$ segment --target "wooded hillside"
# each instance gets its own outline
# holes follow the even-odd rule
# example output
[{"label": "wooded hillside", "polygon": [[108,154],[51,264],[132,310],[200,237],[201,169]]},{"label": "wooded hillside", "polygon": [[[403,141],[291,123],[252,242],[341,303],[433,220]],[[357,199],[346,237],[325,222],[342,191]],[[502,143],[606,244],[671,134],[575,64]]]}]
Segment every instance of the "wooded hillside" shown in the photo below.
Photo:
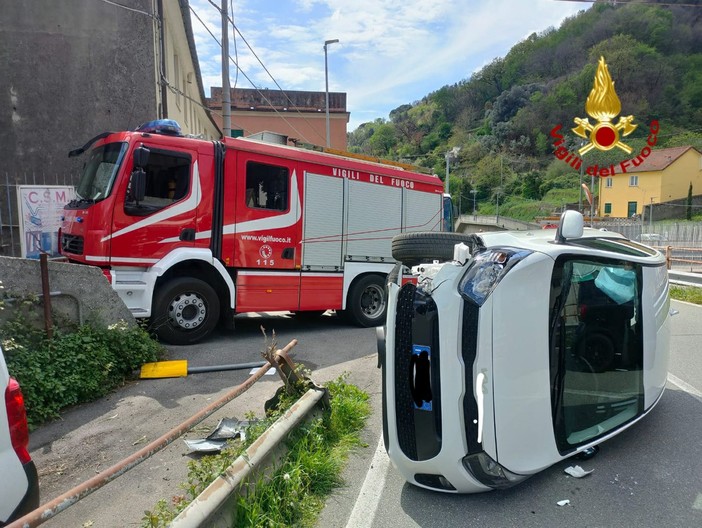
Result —
[{"label": "wooded hillside", "polygon": [[[579,202],[580,173],[554,157],[553,139],[548,135],[555,125],[562,124],[570,151],[577,151],[581,140],[570,132],[575,117],[587,117],[584,104],[593,86],[598,59],[604,56],[622,106],[622,114],[632,114],[638,127],[625,141],[637,152],[644,146],[651,120],[660,121],[657,147],[692,145],[702,149],[702,6],[688,0],[649,1],[599,2],[561,24],[516,44],[505,57],[497,58],[478,72],[456,84],[439,88],[419,101],[395,108],[388,118],[360,125],[349,137],[349,150],[366,154],[414,163],[445,177],[446,155],[453,147],[461,147],[457,158],[450,166],[450,190],[462,213],[473,211],[473,188],[480,213],[493,214],[499,198],[500,214],[526,219],[550,213],[568,202]],[[616,163],[629,156],[616,148],[608,152],[592,151],[583,157],[587,164]]]}]

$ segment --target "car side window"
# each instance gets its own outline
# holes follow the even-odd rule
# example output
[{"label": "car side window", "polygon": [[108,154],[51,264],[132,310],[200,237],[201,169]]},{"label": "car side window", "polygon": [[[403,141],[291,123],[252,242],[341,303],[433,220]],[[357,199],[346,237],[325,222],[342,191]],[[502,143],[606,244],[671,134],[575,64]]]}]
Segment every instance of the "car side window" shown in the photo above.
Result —
[{"label": "car side window", "polygon": [[246,165],[246,191],[245,202],[247,207],[280,211],[286,211],[289,207],[289,170],[283,167],[250,161]]},{"label": "car side window", "polygon": [[628,262],[562,257],[557,261],[552,282],[551,298],[550,359],[553,421],[559,451],[563,454],[604,435],[638,416],[643,411],[643,351],[640,300],[641,268]]},{"label": "car side window", "polygon": [[147,166],[143,168],[146,174],[146,190],[144,199],[137,204],[131,199],[131,192],[127,192],[125,203],[125,213],[134,216],[147,216],[183,199],[187,196],[190,186],[190,175],[191,157],[183,153],[162,151],[151,149]]}]

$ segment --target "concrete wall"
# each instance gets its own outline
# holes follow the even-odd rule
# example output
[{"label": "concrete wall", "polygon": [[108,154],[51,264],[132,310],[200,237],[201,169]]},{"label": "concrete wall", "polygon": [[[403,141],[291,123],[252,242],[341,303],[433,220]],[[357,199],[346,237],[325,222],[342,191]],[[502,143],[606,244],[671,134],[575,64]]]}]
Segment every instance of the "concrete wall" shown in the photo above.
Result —
[{"label": "concrete wall", "polygon": [[[67,158],[68,151],[84,144],[91,138],[104,131],[132,129],[141,123],[157,117],[154,52],[154,22],[149,16],[96,0],[0,0],[0,157],[3,161],[2,173],[8,173],[10,181],[32,182],[33,177],[42,184],[44,174],[79,173],[84,159]],[[152,0],[121,0],[122,4],[151,14]]]},{"label": "concrete wall", "polygon": [[[48,261],[49,288],[53,313],[76,322],[91,322],[105,326],[123,320],[132,325],[136,324],[131,313],[110,285],[100,269],[96,267],[62,262]],[[0,256],[0,279],[5,297],[20,297],[28,295],[42,296],[42,288],[40,262],[36,260]],[[7,303],[3,315],[7,316],[12,310],[13,303]]]}]

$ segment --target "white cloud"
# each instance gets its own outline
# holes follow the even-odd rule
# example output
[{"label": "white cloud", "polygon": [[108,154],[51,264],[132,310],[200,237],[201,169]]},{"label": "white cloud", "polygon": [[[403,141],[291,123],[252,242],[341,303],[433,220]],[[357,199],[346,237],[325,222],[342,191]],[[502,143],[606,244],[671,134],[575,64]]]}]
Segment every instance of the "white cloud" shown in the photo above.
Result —
[{"label": "white cloud", "polygon": [[[302,0],[282,2],[278,0],[247,0],[234,2],[234,22],[281,88],[292,90],[324,90],[324,63],[323,44],[325,40],[337,38],[341,41],[328,47],[330,91],[346,91],[351,119],[350,130],[362,122],[387,116],[390,110],[402,104],[410,103],[443,86],[465,79],[497,56],[504,56],[515,43],[532,33],[543,31],[583,8],[582,4],[545,0],[435,0],[431,2],[424,0]],[[206,92],[211,85],[221,86],[219,47],[194,18],[193,23]],[[275,84],[238,36],[236,41],[239,65],[256,86],[276,88]],[[218,11],[206,0],[191,0],[192,6],[218,38],[221,31]],[[238,86],[250,88],[250,83],[240,75]],[[230,54],[234,57],[233,40],[230,40]]]}]

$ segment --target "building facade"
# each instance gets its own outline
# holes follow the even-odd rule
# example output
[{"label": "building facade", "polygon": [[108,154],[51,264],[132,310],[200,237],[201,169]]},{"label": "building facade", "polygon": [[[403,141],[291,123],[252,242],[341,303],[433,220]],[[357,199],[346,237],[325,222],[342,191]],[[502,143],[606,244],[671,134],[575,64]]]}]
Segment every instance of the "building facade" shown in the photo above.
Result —
[{"label": "building facade", "polygon": [[[252,89],[232,88],[231,93],[231,126],[233,135],[249,136],[266,132],[272,132],[286,136],[291,140],[314,145],[326,146],[326,92],[286,91],[263,89]],[[329,103],[330,147],[342,150],[346,149],[346,134],[350,115],[346,110],[346,92],[329,92]],[[222,87],[212,87],[208,104],[219,127],[222,128]]]},{"label": "building facade", "polygon": [[196,53],[187,0],[121,0],[117,2],[93,0],[0,0],[0,90],[5,95],[0,106],[0,157],[4,161],[0,173],[0,255],[20,256],[18,185],[75,185],[85,157],[68,158],[68,152],[84,145],[92,138],[105,131],[133,130],[142,123],[159,118],[176,119],[185,133],[212,139],[220,138],[221,134],[207,107]]},{"label": "building facade", "polygon": [[614,217],[623,218],[641,215],[646,207],[687,198],[691,184],[694,196],[702,194],[702,153],[690,146],[653,149],[648,157],[637,167],[627,167],[627,172],[608,177],[600,178],[599,185],[598,216],[603,217]]}]

